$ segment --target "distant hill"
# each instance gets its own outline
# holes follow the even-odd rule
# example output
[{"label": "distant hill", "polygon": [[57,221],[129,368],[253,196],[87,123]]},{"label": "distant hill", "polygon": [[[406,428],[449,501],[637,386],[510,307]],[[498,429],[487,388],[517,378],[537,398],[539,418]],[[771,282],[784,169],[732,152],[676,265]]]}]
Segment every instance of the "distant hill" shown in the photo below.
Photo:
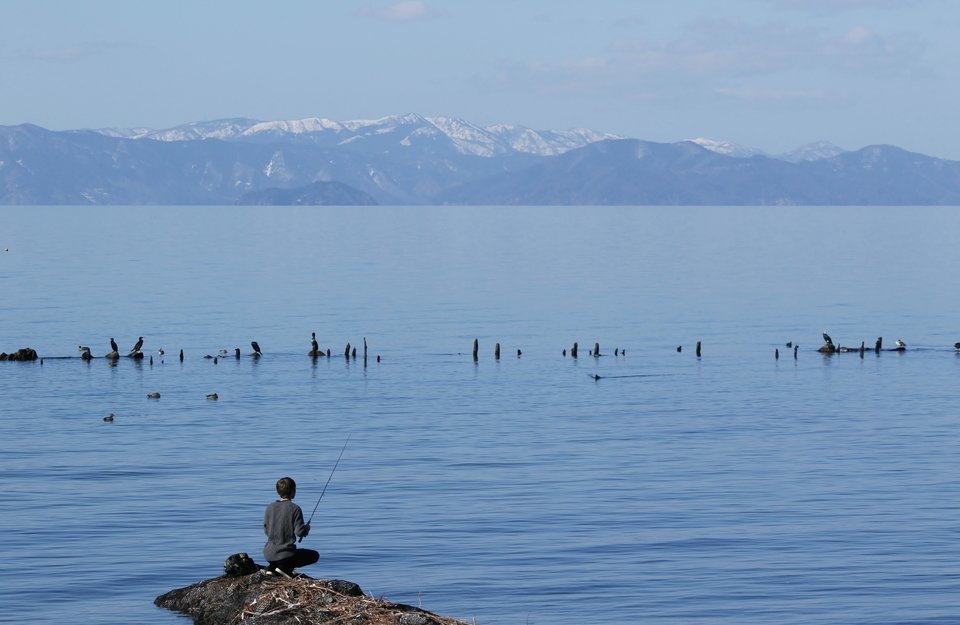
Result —
[{"label": "distant hill", "polygon": [[673,143],[655,143],[583,129],[547,131],[504,125],[478,126],[460,119],[411,115],[341,122],[318,118],[267,122],[240,118],[191,123],[168,129],[108,129],[53,132],[33,125],[0,126],[0,204],[183,204],[286,203],[359,204],[584,204],[662,205],[666,204],[929,205],[960,205],[960,162],[934,158],[879,144],[849,152],[822,141],[778,157],[726,142],[703,139]]},{"label": "distant hill", "polygon": [[792,162],[764,156],[742,158],[720,155],[692,142],[664,144],[632,140],[618,140],[597,143],[553,158],[521,172],[504,173],[481,181],[467,183],[444,194],[442,201],[450,204],[553,205],[949,205],[960,204],[960,163],[911,153],[892,146],[872,146],[826,159]]},{"label": "distant hill", "polygon": [[370,195],[338,182],[315,182],[309,185],[290,189],[270,188],[246,193],[235,202],[239,205],[330,205],[337,206],[360,205],[377,205],[376,200]]}]

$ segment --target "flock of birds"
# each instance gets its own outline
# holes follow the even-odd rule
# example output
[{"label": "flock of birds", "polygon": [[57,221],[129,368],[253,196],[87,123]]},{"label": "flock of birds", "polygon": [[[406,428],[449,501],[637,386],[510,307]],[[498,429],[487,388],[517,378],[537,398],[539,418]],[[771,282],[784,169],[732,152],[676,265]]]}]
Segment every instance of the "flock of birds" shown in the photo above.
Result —
[{"label": "flock of birds", "polygon": [[[134,357],[141,354],[141,350],[144,342],[144,337],[140,336],[127,355],[129,357]],[[78,350],[81,356],[85,361],[94,358],[90,346],[78,345]],[[119,347],[114,338],[110,337],[110,343],[111,351],[108,356],[120,355]],[[257,341],[252,341],[251,346],[254,351],[251,355],[258,357],[262,356],[262,351]],[[218,352],[220,356],[227,356],[230,351],[222,349]],[[165,355],[165,351],[162,347],[158,349],[157,354],[162,357]],[[315,333],[312,333],[314,350],[317,350],[317,343],[315,339]],[[212,356],[205,356],[208,358],[216,358]]]},{"label": "flock of birds", "polygon": [[[842,346],[836,346],[831,336],[825,330],[822,334],[824,345],[818,350],[826,353],[839,352],[859,351],[865,349],[863,342],[859,348],[853,348]],[[330,356],[329,350],[325,353],[321,351],[316,336],[315,332],[311,332],[311,350],[308,355],[315,357],[324,355]],[[140,354],[145,339],[141,335],[127,355],[132,357]],[[90,346],[79,345],[78,349],[82,358],[89,359],[93,357]],[[257,341],[251,341],[252,352],[251,356],[258,357],[264,355]],[[896,347],[891,351],[905,351],[908,345],[899,337],[895,342]],[[229,355],[230,351],[226,349],[220,349],[217,356],[208,355],[204,357],[212,360]],[[111,355],[119,355],[119,349],[115,339],[110,337]],[[875,344],[874,349],[879,352],[882,347],[882,337],[878,337]],[[799,349],[799,344],[795,345],[792,341],[785,344],[789,348]],[[166,354],[164,349],[160,348],[157,353],[162,357]],[[955,342],[954,348],[960,351],[960,342]],[[576,355],[576,342],[571,354]],[[348,354],[351,346],[347,344]],[[352,354],[356,355],[355,347]],[[679,346],[676,351],[682,351]],[[239,358],[239,348],[236,352]],[[599,345],[597,345],[597,352],[599,352]],[[366,349],[366,343],[364,339],[364,346]],[[567,351],[563,350],[566,357]],[[623,355],[627,350],[622,350]]]}]

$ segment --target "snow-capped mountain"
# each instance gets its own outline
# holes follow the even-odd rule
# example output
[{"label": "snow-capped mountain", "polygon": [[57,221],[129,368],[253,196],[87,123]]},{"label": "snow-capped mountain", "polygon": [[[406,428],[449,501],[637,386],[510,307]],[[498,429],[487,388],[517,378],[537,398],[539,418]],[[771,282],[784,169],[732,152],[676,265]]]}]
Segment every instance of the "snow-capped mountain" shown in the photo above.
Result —
[{"label": "snow-capped mountain", "polygon": [[230,204],[234,203],[443,204],[655,205],[659,204],[960,205],[960,163],[911,153],[892,146],[874,145],[850,153],[823,141],[777,156],[727,142],[704,139],[665,144],[624,138],[590,130],[541,131],[510,125],[479,126],[457,118],[408,115],[368,120],[335,121],[318,117],[295,120],[263,121],[242,118],[197,122],[161,130],[139,128],[123,129],[52,131],[29,124],[0,127],[0,204]]},{"label": "snow-capped mountain", "polygon": [[425,117],[414,113],[369,120],[336,121],[318,117],[295,120],[263,121],[241,118],[189,123],[163,130],[137,129],[102,129],[95,131],[111,137],[165,141],[189,141],[211,139],[258,142],[285,140],[318,145],[346,145],[360,141],[393,138],[398,145],[409,146],[425,142],[448,141],[459,154],[489,157],[515,152],[543,156],[554,156],[598,141],[622,138],[616,135],[581,128],[557,131],[539,131],[519,126],[501,125],[479,126],[458,118],[444,117]]},{"label": "snow-capped mountain", "polygon": [[700,137],[688,140],[712,152],[728,156],[739,158],[746,158],[766,154],[760,149],[752,148],[729,142],[709,139]]},{"label": "snow-capped mountain", "polygon": [[779,156],[780,159],[790,162],[814,161],[832,158],[847,152],[846,150],[826,141],[818,141],[800,147],[790,152]]}]

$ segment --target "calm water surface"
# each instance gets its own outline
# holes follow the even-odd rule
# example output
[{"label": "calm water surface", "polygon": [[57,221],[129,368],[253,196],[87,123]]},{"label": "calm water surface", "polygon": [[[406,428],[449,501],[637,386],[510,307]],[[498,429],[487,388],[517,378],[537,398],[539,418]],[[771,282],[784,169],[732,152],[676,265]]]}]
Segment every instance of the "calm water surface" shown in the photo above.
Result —
[{"label": "calm water surface", "polygon": [[[226,555],[245,550],[262,562],[262,512],[280,475],[298,480],[298,501],[309,514],[348,433],[351,441],[304,544],[322,552],[310,575],[354,580],[371,594],[487,625],[548,624],[940,624],[960,622],[960,358],[951,345],[959,340],[960,210],[953,208],[76,208],[0,208],[0,352],[31,345],[45,357],[41,363],[0,363],[0,623],[174,624],[183,621],[151,604],[157,594],[219,574]],[[113,336],[125,351],[142,335],[154,362],[72,360],[80,343],[102,356]],[[905,339],[909,351],[823,356],[815,352],[824,328],[843,346]],[[311,331],[335,356],[313,363],[306,356]],[[203,359],[239,346],[243,358]],[[264,348],[261,360],[247,358],[251,339]],[[343,358],[345,343],[361,346],[357,360]],[[562,355],[576,340],[582,348],[577,360]],[[478,363],[469,354],[475,337],[481,342]],[[371,348],[367,367],[361,359],[364,337]],[[604,357],[586,355],[596,341]],[[786,341],[800,343],[796,361]]]}]

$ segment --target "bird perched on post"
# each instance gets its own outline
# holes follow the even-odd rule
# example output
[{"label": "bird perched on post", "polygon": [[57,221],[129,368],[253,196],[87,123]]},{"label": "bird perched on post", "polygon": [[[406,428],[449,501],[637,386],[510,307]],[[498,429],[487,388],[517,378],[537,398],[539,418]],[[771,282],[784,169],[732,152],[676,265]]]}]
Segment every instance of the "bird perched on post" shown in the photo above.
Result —
[{"label": "bird perched on post", "polygon": [[315,337],[315,332],[311,332],[311,347],[312,349],[311,354],[316,356],[319,351],[319,346],[317,341]]},{"label": "bird perched on post", "polygon": [[262,353],[259,345],[257,341],[253,341],[252,340],[251,345],[254,351],[254,353],[257,357],[262,356]]},{"label": "bird perched on post", "polygon": [[133,347],[130,352],[132,354],[139,352],[142,347],[143,343],[143,337],[141,336]]},{"label": "bird perched on post", "polygon": [[110,343],[112,350],[112,352],[119,352],[118,346],[114,339],[115,338],[110,338]]},{"label": "bird perched on post", "polygon": [[833,342],[830,336],[824,331],[822,335],[825,342],[828,346],[832,346]]},{"label": "bird perched on post", "polygon": [[90,347],[86,346],[78,345],[78,349],[81,355],[81,357],[85,356],[91,353],[91,351]]}]

